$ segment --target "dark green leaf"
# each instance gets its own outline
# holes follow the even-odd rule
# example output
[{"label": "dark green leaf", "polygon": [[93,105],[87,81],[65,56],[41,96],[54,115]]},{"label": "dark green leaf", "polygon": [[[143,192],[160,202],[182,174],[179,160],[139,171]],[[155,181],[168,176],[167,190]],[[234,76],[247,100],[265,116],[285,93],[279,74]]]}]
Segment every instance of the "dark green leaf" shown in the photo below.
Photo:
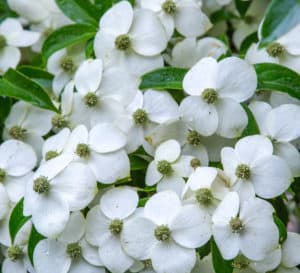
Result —
[{"label": "dark green leaf", "polygon": [[226,21],[232,19],[236,19],[239,17],[235,15],[235,14],[228,10],[223,8],[211,14],[210,19],[213,24],[215,24],[219,22]]},{"label": "dark green leaf", "polygon": [[87,0],[83,1],[84,0],[55,0],[58,6],[66,16],[67,16],[75,22],[77,23],[90,24],[97,26],[99,21],[100,15],[97,8],[91,3]]},{"label": "dark green leaf", "polygon": [[187,69],[178,68],[170,67],[166,67],[164,68],[158,69],[148,73],[142,76],[142,80],[139,88],[142,89],[148,89],[152,88],[162,90],[160,89],[182,90],[182,82],[184,77],[187,72]]},{"label": "dark green leaf", "polygon": [[209,240],[206,244],[201,247],[197,249],[197,253],[199,254],[200,258],[201,259],[207,256],[207,254],[208,256],[211,250],[211,244]]},{"label": "dark green leaf", "polygon": [[220,162],[211,162],[213,161],[209,162],[209,166],[212,167],[216,168],[223,169],[222,163]]},{"label": "dark green leaf", "polygon": [[77,24],[68,25],[58,29],[52,33],[46,40],[43,45],[42,52],[43,56],[46,60],[55,52],[63,48],[78,44],[89,40],[95,36],[97,29],[91,25]]},{"label": "dark green leaf", "polygon": [[25,217],[23,214],[23,206],[24,198],[22,198],[15,206],[10,216],[9,223],[9,231],[12,243],[14,243],[15,238],[18,232],[31,217]]},{"label": "dark green leaf", "polygon": [[58,111],[47,94],[41,86],[26,76],[19,72],[12,69],[9,69],[4,76],[0,81],[0,95],[14,98],[25,101],[34,105],[38,107],[58,112]]},{"label": "dark green leaf", "polygon": [[278,216],[274,213],[273,216],[274,221],[277,226],[279,233],[279,243],[282,244],[287,238],[287,230],[285,225]]},{"label": "dark green leaf", "polygon": [[260,131],[254,116],[250,109],[249,108],[245,103],[241,103],[242,106],[246,112],[248,117],[248,122],[247,126],[244,130],[241,136],[241,137],[245,137],[247,136],[260,134]]},{"label": "dark green leaf", "polygon": [[253,1],[251,1],[235,0],[235,4],[238,11],[241,16],[242,16],[243,18],[246,13],[248,9],[252,2]]},{"label": "dark green leaf", "polygon": [[2,134],[4,126],[4,124],[5,120],[9,113],[12,105],[12,99],[9,97],[1,97],[0,95],[0,141],[2,141]]},{"label": "dark green leaf", "polygon": [[141,156],[134,154],[129,156],[130,162],[130,168],[132,171],[139,170],[146,170],[148,166],[149,162]]},{"label": "dark green leaf", "polygon": [[28,252],[28,256],[32,264],[33,265],[34,265],[33,260],[33,256],[36,245],[42,240],[46,238],[45,237],[39,233],[37,231],[33,225],[32,227],[28,242],[28,246],[27,250]]},{"label": "dark green leaf", "polygon": [[288,209],[281,196],[276,198],[271,200],[271,204],[272,204],[275,210],[277,215],[284,224],[284,225],[288,225],[287,224],[289,220],[289,214]]},{"label": "dark green leaf", "polygon": [[0,0],[0,21],[1,23],[4,19],[13,17],[17,17],[18,15],[16,13],[9,9],[9,7],[6,0]]},{"label": "dark green leaf", "polygon": [[91,40],[87,42],[86,46],[85,51],[86,58],[95,58],[94,47],[94,41],[92,38]]},{"label": "dark green leaf", "polygon": [[249,48],[253,43],[257,43],[258,41],[258,39],[257,32],[255,32],[251,34],[245,38],[241,44],[240,49],[240,55],[243,56],[244,56]]},{"label": "dark green leaf", "polygon": [[300,0],[273,0],[269,6],[266,11],[265,16],[261,30],[261,34],[262,38],[259,46],[265,46],[271,42],[282,36],[294,27],[300,22]]},{"label": "dark green leaf", "polygon": [[149,197],[144,197],[146,198],[140,198],[138,203],[138,207],[144,207],[146,203],[149,199]]},{"label": "dark green leaf", "polygon": [[211,239],[211,245],[212,261],[215,273],[231,273],[233,272],[233,268],[231,265],[232,261],[224,260],[214,240],[215,239]]},{"label": "dark green leaf", "polygon": [[267,63],[263,63],[259,64],[256,64],[255,67],[257,73],[258,79],[258,86],[257,90],[264,90],[277,91],[289,94],[291,96],[300,99],[300,75],[296,72],[290,69],[283,66],[277,64]]}]

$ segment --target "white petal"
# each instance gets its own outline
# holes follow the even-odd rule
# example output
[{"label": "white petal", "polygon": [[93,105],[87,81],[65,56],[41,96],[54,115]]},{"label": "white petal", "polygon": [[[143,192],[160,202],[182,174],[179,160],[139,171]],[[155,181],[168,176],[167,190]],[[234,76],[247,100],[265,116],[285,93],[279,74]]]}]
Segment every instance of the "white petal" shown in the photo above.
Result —
[{"label": "white petal", "polygon": [[288,236],[285,242],[283,243],[282,248],[282,264],[287,267],[294,267],[300,264],[300,259],[298,251],[299,251],[300,247],[300,235],[296,233],[288,232]]},{"label": "white petal", "polygon": [[130,37],[134,51],[141,55],[147,56],[151,56],[156,55],[163,51],[167,45],[167,37],[163,26],[158,18],[154,13],[149,10],[140,9],[135,11],[134,16],[133,23],[130,32]]},{"label": "white petal", "polygon": [[157,148],[155,152],[155,160],[158,161],[165,160],[171,163],[172,162],[176,161],[180,155],[181,148],[179,143],[175,140],[169,140],[165,142],[164,142],[160,145]]},{"label": "white petal", "polygon": [[95,247],[91,245],[84,239],[83,238],[80,242],[80,243],[82,250],[82,257],[89,263],[96,266],[102,266],[103,264],[102,260],[100,258],[98,250],[98,247]]},{"label": "white petal", "polygon": [[170,190],[178,194],[179,198],[181,196],[185,183],[184,179],[176,175],[170,175],[172,176],[167,176],[162,179],[157,185],[157,192],[159,192],[169,190],[170,192]]},{"label": "white petal", "polygon": [[226,53],[227,49],[226,45],[220,40],[216,38],[210,37],[205,37],[197,41],[197,58],[199,59],[203,57],[209,57],[209,56],[214,58],[217,59],[221,56]]},{"label": "white petal", "polygon": [[105,216],[111,219],[123,219],[128,217],[134,212],[137,207],[138,202],[139,198],[136,191],[128,187],[117,187],[119,188],[114,188],[105,192],[101,198],[100,203],[100,207]]},{"label": "white petal", "polygon": [[257,86],[257,78],[256,73],[253,67],[245,61],[236,57],[230,57],[223,60],[218,64],[218,68],[217,89],[221,97],[228,97],[240,102],[244,101],[248,99],[253,96]]},{"label": "white petal", "polygon": [[1,75],[5,73],[9,68],[16,68],[21,58],[21,54],[19,49],[15,47],[9,46],[7,46],[3,48],[0,53],[0,73]]},{"label": "white petal", "polygon": [[234,175],[236,170],[236,168],[239,164],[239,160],[233,148],[229,147],[224,147],[221,151],[221,160],[223,167],[225,171],[228,175]]},{"label": "white petal", "polygon": [[67,256],[66,249],[66,245],[54,240],[47,239],[39,242],[35,248],[33,258],[34,262],[34,266],[37,273],[47,273],[54,272],[63,273],[67,273],[70,267],[71,263],[71,258]]},{"label": "white petal", "polygon": [[102,72],[103,66],[102,61],[99,59],[89,59],[85,61],[79,66],[79,67],[76,72],[74,78],[76,88],[81,95],[85,95],[90,92],[94,93],[96,91],[100,84],[102,76]]},{"label": "white petal", "polygon": [[183,155],[179,157],[179,158],[172,166],[173,169],[176,175],[186,178],[190,176],[194,169],[193,168],[191,165],[191,160],[195,159],[194,158],[193,156],[189,156]]},{"label": "white petal", "polygon": [[30,46],[34,44],[40,39],[41,35],[39,32],[35,32],[26,30],[22,30],[18,35],[8,37],[7,41],[10,45],[18,47],[26,47]]},{"label": "white petal", "polygon": [[278,58],[274,57],[276,58],[271,57],[267,52],[265,48],[260,49],[258,48],[258,44],[252,44],[247,51],[245,56],[245,60],[247,60],[250,64],[263,63],[279,63]]},{"label": "white petal", "polygon": [[45,156],[47,152],[51,151],[55,151],[59,153],[62,152],[63,149],[67,142],[70,135],[70,130],[67,128],[62,129],[60,132],[53,136],[48,138],[45,142],[43,146],[43,156]]},{"label": "white petal", "polygon": [[172,238],[180,245],[184,247],[191,248],[196,248],[200,247],[206,243],[210,239],[211,235],[211,218],[209,214],[205,211],[200,209],[198,205],[185,205],[176,216],[175,216],[170,225],[172,232]]},{"label": "white petal", "polygon": [[294,55],[298,55],[300,54],[300,50],[299,49],[300,45],[299,40],[294,37],[298,37],[300,34],[300,25],[298,24],[289,31],[284,35],[277,40],[277,42],[281,44],[286,49],[289,54]]},{"label": "white petal", "polygon": [[267,115],[272,109],[272,108],[268,103],[260,101],[252,101],[249,105],[249,107],[251,111],[254,116],[261,133],[265,135],[268,134],[266,126],[266,119]]},{"label": "white petal", "polygon": [[88,144],[88,140],[89,134],[87,128],[83,125],[79,125],[74,129],[70,135],[67,143],[66,144],[65,151],[69,153],[75,153],[77,148],[77,145],[80,144]]},{"label": "white petal", "polygon": [[142,217],[136,217],[126,222],[123,228],[121,235],[121,242],[124,249],[128,254],[136,259],[141,260],[149,259],[152,248],[157,241],[154,236],[154,232],[155,226],[153,222],[146,218]]},{"label": "white petal", "polygon": [[146,173],[145,181],[147,186],[152,186],[159,182],[163,177],[163,176],[157,169],[157,165],[155,161],[152,161],[148,166]]},{"label": "white petal", "polygon": [[60,73],[54,77],[52,84],[52,88],[55,95],[58,97],[63,89],[71,79],[71,75],[68,73],[62,72]]},{"label": "white petal", "polygon": [[66,86],[61,96],[61,111],[62,115],[67,115],[71,114],[73,105],[74,89],[74,81],[70,81]]},{"label": "white petal", "polygon": [[92,153],[90,160],[89,165],[96,177],[98,182],[105,184],[110,184],[116,182],[116,181],[130,176],[130,164],[128,156],[124,150],[122,150],[115,152],[111,153],[103,154]]},{"label": "white petal", "polygon": [[[13,272],[16,273],[27,273],[27,271],[22,260],[14,261],[12,261],[7,258],[3,261],[2,268],[2,272],[5,273],[9,273]],[[38,271],[37,273],[39,273]]]},{"label": "white petal", "polygon": [[190,188],[191,190],[195,191],[201,188],[206,188],[210,189],[212,184],[217,176],[219,174],[218,173],[217,169],[210,167],[198,167],[200,168],[196,168],[195,172],[192,173],[189,178],[187,182],[187,184]]},{"label": "white petal", "polygon": [[93,266],[86,262],[82,259],[74,261],[73,261],[71,265],[70,269],[68,273],[83,273],[81,272],[88,273],[106,273],[106,270],[102,267],[97,267]]},{"label": "white petal", "polygon": [[51,73],[55,75],[57,75],[62,72],[62,70],[60,66],[61,59],[68,54],[66,49],[62,49],[58,51],[57,51],[50,56],[47,63],[47,70]]},{"label": "white petal", "polygon": [[126,34],[131,26],[133,18],[133,10],[129,2],[125,1],[121,1],[120,3],[116,4],[103,15],[100,21],[100,28],[104,31],[108,33],[110,33],[116,36],[120,35],[121,34]]},{"label": "white petal", "polygon": [[249,266],[257,272],[268,272],[273,270],[277,268],[279,265],[281,261],[281,248],[279,247],[270,252],[263,260],[254,262],[251,262]]},{"label": "white petal", "polygon": [[214,58],[208,57],[202,59],[193,66],[188,72],[185,76],[183,82],[183,87],[184,89],[188,94],[197,96],[201,94],[204,90],[208,88],[212,88],[215,89],[216,87],[216,83],[218,66],[217,62]]},{"label": "white petal", "polygon": [[164,191],[156,194],[151,197],[147,202],[144,209],[144,214],[146,218],[148,218],[158,225],[167,224],[172,220],[179,211],[181,208],[181,203],[179,198],[176,193],[175,193],[171,191]]},{"label": "white petal", "polygon": [[178,245],[174,242],[168,243],[160,243],[156,245],[152,252],[151,259],[153,267],[156,272],[173,273],[190,273],[196,262],[196,254],[194,249],[189,249],[182,247]]},{"label": "white petal", "polygon": [[285,161],[277,156],[270,156],[262,159],[256,162],[255,166],[251,170],[251,180],[254,186],[255,192],[260,196],[264,198],[273,198],[282,194],[290,185],[292,176],[289,168]]},{"label": "white petal", "polygon": [[116,151],[122,148],[126,145],[126,137],[121,130],[120,130],[115,126],[111,124],[107,123],[103,123],[97,125],[91,129],[89,137],[89,143],[92,149],[98,152],[99,153],[107,153]]},{"label": "white petal", "polygon": [[140,4],[142,8],[151,10],[155,12],[157,12],[161,11],[161,7],[163,3],[163,0],[154,0],[150,1],[146,0],[140,0]]}]

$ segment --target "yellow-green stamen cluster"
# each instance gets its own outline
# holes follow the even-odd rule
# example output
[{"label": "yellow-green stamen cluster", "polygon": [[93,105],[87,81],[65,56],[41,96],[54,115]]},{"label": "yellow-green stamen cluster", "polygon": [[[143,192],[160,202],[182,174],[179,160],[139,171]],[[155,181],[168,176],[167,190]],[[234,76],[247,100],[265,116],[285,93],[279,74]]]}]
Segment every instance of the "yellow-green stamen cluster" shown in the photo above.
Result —
[{"label": "yellow-green stamen cluster", "polygon": [[87,158],[85,159],[89,158],[90,154],[90,149],[88,145],[86,144],[81,143],[77,145],[76,152],[77,155],[82,158]]},{"label": "yellow-green stamen cluster", "polygon": [[215,103],[218,99],[218,94],[216,90],[212,88],[208,88],[203,91],[202,96],[203,99],[206,103],[211,104]]},{"label": "yellow-green stamen cluster", "polygon": [[123,228],[123,224],[122,220],[118,219],[115,219],[111,221],[109,228],[110,232],[114,235],[119,235],[121,232]]},{"label": "yellow-green stamen cluster", "polygon": [[82,250],[81,246],[77,243],[72,243],[67,245],[67,249],[66,251],[68,255],[71,259],[77,259],[81,257]]},{"label": "yellow-green stamen cluster", "polygon": [[60,65],[63,70],[67,72],[71,72],[75,70],[76,67],[75,66],[74,62],[72,58],[68,56],[66,56],[62,58],[60,62]]},{"label": "yellow-green stamen cluster", "polygon": [[40,177],[34,180],[33,186],[33,190],[37,193],[42,194],[48,193],[50,189],[50,184],[47,178],[43,176]]},{"label": "yellow-green stamen cluster", "polygon": [[248,165],[244,164],[239,164],[241,165],[238,165],[236,169],[235,174],[239,179],[248,180],[250,178],[251,172],[251,171]]},{"label": "yellow-green stamen cluster", "polygon": [[236,269],[243,270],[247,268],[248,268],[249,264],[250,264],[249,260],[242,255],[238,255],[232,262],[232,267]]},{"label": "yellow-green stamen cluster", "polygon": [[162,161],[158,161],[157,166],[157,168],[158,172],[159,172],[164,175],[170,175],[172,172],[172,168],[171,164],[168,161],[164,160],[160,160]]},{"label": "yellow-green stamen cluster", "polygon": [[170,229],[165,225],[160,225],[155,228],[154,233],[155,236],[158,241],[166,241],[170,239],[171,233]]},{"label": "yellow-green stamen cluster", "polygon": [[176,13],[177,9],[177,7],[174,1],[172,0],[167,0],[162,4],[162,8],[164,12],[170,15],[174,15]]},{"label": "yellow-green stamen cluster", "polygon": [[48,161],[58,156],[60,154],[56,151],[48,151],[45,155],[45,160]]},{"label": "yellow-green stamen cluster", "polygon": [[87,93],[84,97],[84,103],[89,107],[93,107],[97,105],[98,103],[98,98],[96,94],[92,92]]},{"label": "yellow-green stamen cluster", "polygon": [[272,42],[274,43],[269,44],[266,48],[267,53],[272,57],[278,57],[282,55],[285,51],[285,48],[280,44],[276,42]]},{"label": "yellow-green stamen cluster", "polygon": [[196,195],[196,199],[197,201],[200,205],[209,206],[212,202],[214,198],[212,193],[210,189],[206,188],[202,188],[202,189],[197,190]]},{"label": "yellow-green stamen cluster", "polygon": [[23,127],[18,126],[15,126],[11,127],[8,131],[9,135],[13,138],[19,140],[24,140],[26,132],[26,129],[21,128]]},{"label": "yellow-green stamen cluster", "polygon": [[135,123],[135,124],[140,125],[145,125],[148,119],[148,116],[145,110],[141,109],[137,109],[133,114],[133,119]]},{"label": "yellow-green stamen cluster", "polygon": [[241,233],[244,229],[245,228],[244,225],[239,217],[235,217],[231,218],[230,222],[230,226],[233,233]]},{"label": "yellow-green stamen cluster", "polygon": [[128,50],[131,46],[131,42],[129,36],[125,34],[121,35],[120,35],[116,38],[115,43],[115,47],[119,50],[124,51]]},{"label": "yellow-green stamen cluster", "polygon": [[190,162],[190,166],[195,169],[196,168],[201,166],[201,161],[197,158],[193,158]]},{"label": "yellow-green stamen cluster", "polygon": [[193,130],[192,130],[188,132],[187,139],[188,144],[189,144],[196,147],[201,145],[201,136],[197,131]]},{"label": "yellow-green stamen cluster", "polygon": [[58,114],[52,117],[52,126],[55,128],[61,129],[67,127],[68,123],[64,116]]},{"label": "yellow-green stamen cluster", "polygon": [[14,245],[16,246],[13,246],[9,247],[7,251],[7,255],[10,260],[14,262],[18,260],[23,257],[24,254],[20,246]]}]

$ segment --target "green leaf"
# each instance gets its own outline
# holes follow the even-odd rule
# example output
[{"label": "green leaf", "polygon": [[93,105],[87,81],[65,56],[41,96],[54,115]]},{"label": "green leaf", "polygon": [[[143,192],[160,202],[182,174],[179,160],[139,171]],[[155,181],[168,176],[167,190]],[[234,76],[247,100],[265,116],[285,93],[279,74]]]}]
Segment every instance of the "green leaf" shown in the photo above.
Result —
[{"label": "green leaf", "polygon": [[130,162],[130,167],[131,171],[142,170],[146,170],[148,166],[149,162],[141,156],[134,154],[133,154],[129,156]]},{"label": "green leaf", "polygon": [[255,69],[257,73],[258,79],[258,85],[257,90],[264,90],[277,91],[289,94],[291,96],[300,99],[300,75],[296,72],[290,69],[283,66],[277,64],[267,63],[255,64]]},{"label": "green leaf", "polygon": [[97,26],[100,18],[100,15],[97,8],[91,3],[87,0],[83,1],[84,0],[55,0],[58,6],[64,14],[72,20],[77,23],[90,24]]},{"label": "green leaf", "polygon": [[215,239],[211,239],[211,245],[212,261],[215,273],[231,273],[233,272],[233,268],[231,265],[232,261],[230,260],[224,260],[214,240]]},{"label": "green leaf", "polygon": [[278,197],[271,200],[271,204],[272,204],[276,212],[276,214],[280,219],[283,223],[284,225],[288,225],[287,224],[289,220],[289,212],[287,207],[282,198],[283,197]]},{"label": "green leaf", "polygon": [[285,34],[299,23],[300,23],[300,0],[273,0],[267,9],[265,14],[265,18],[263,22],[261,30],[261,34],[262,38],[260,44],[261,47],[266,45],[280,37]]},{"label": "green leaf", "polygon": [[242,17],[244,17],[246,13],[252,2],[253,1],[251,1],[235,0],[235,5],[239,13]]},{"label": "green leaf", "polygon": [[206,244],[201,247],[197,249],[197,253],[199,254],[200,258],[201,259],[205,257],[210,254],[211,248],[211,246],[210,239]]},{"label": "green leaf", "polygon": [[28,241],[28,246],[27,248],[28,256],[32,264],[33,265],[34,265],[33,260],[33,256],[36,245],[42,240],[46,238],[45,237],[39,233],[37,231],[33,225],[31,231]]},{"label": "green leaf", "polygon": [[41,108],[53,111],[58,112],[58,111],[47,94],[44,90],[40,85],[21,73],[10,68],[4,75],[0,82],[0,95],[14,98],[25,101],[34,105]]},{"label": "green leaf", "polygon": [[248,122],[247,126],[242,133],[241,137],[245,137],[247,136],[260,134],[260,131],[254,116],[250,109],[249,108],[245,103],[241,103],[242,106],[246,112],[248,117]]},{"label": "green leaf", "polygon": [[1,97],[0,95],[0,141],[2,141],[2,131],[3,133],[4,124],[5,120],[9,113],[12,105],[12,99],[8,97]]},{"label": "green leaf", "polygon": [[229,19],[238,19],[239,17],[235,15],[235,14],[228,10],[223,8],[211,14],[210,19],[213,24],[215,24],[219,22],[231,20]]},{"label": "green leaf", "polygon": [[69,46],[78,44],[89,40],[95,36],[97,30],[94,26],[82,24],[71,24],[73,25],[68,25],[58,29],[52,33],[50,35],[44,42],[42,50],[42,54],[45,60],[46,60],[55,52],[61,49]]},{"label": "green leaf", "polygon": [[279,233],[279,243],[282,244],[287,238],[287,230],[285,225],[278,216],[274,213],[273,216],[274,221],[278,229]]},{"label": "green leaf", "polygon": [[0,0],[0,22],[1,22],[5,19],[11,17],[9,18],[14,17],[18,17],[18,16],[14,11],[10,10],[9,6],[8,5],[6,0]]},{"label": "green leaf", "polygon": [[143,90],[144,89],[148,89],[152,88],[160,90],[165,89],[177,90],[181,90],[183,89],[182,84],[183,79],[186,73],[187,73],[187,69],[178,68],[172,67],[166,67],[164,68],[158,69],[148,73],[142,76],[142,80],[140,85],[139,88]]},{"label": "green leaf", "polygon": [[92,39],[88,41],[85,48],[85,54],[86,58],[95,58],[94,47],[94,40]]},{"label": "green leaf", "polygon": [[10,216],[9,223],[9,231],[12,243],[14,243],[15,238],[18,232],[31,217],[25,217],[23,214],[23,206],[24,198],[22,198],[15,206]]},{"label": "green leaf", "polygon": [[255,32],[251,34],[246,37],[241,44],[240,49],[240,56],[242,56],[243,57],[246,53],[249,48],[252,44],[253,43],[257,43],[258,41],[258,39],[257,32]]}]

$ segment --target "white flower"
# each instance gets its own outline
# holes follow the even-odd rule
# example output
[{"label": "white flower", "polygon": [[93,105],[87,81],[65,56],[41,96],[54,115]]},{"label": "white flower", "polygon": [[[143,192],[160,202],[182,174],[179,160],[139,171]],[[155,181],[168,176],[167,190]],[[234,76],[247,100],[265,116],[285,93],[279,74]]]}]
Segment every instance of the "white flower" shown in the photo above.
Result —
[{"label": "white flower", "polygon": [[100,21],[100,29],[95,38],[94,48],[97,58],[103,59],[104,67],[121,64],[125,65],[130,71],[140,75],[157,67],[163,66],[162,58],[159,54],[167,47],[167,37],[164,28],[155,14],[149,10],[141,9],[133,10],[132,6],[126,1],[122,1],[116,4],[103,15]]},{"label": "white flower", "polygon": [[190,273],[196,262],[196,257],[195,248],[202,246],[210,239],[211,233],[211,224],[209,220],[196,205],[182,205],[176,193],[169,191],[164,191],[154,195],[149,199],[144,208],[144,212],[143,216],[132,219],[124,227],[121,237],[122,245],[126,252],[133,257],[139,260],[144,260],[151,259],[152,265],[155,272],[174,273]]},{"label": "white flower", "polygon": [[19,101],[12,106],[10,113],[5,121],[4,138],[8,139],[11,138],[24,141],[33,147],[39,157],[42,147],[44,141],[42,137],[46,135],[50,131],[52,127],[51,121],[54,114],[52,111],[45,110],[31,105],[22,101]]},{"label": "white flower", "polygon": [[3,220],[9,211],[10,207],[10,201],[7,192],[5,188],[2,184],[2,182],[1,181],[0,188],[0,221]]},{"label": "white flower", "polygon": [[24,30],[18,19],[8,18],[1,22],[0,27],[0,75],[4,74],[9,68],[15,68],[18,64],[21,58],[21,53],[18,47],[27,47],[35,43],[39,38],[40,34],[36,32]]},{"label": "white flower", "polygon": [[9,199],[13,202],[17,202],[24,196],[25,190],[25,186],[28,180],[32,179],[32,171],[35,166],[37,162],[37,158],[35,153],[31,146],[20,141],[16,140],[9,140],[0,145],[0,182],[5,188],[7,192]]},{"label": "white flower", "polygon": [[64,229],[69,219],[69,212],[83,209],[91,202],[97,192],[96,179],[92,172],[86,165],[77,162],[69,163],[73,158],[67,154],[63,154],[55,158],[44,163],[35,173],[33,179],[29,180],[26,186],[26,191],[24,199],[24,215],[32,215],[32,221],[38,232],[48,237],[55,237]]},{"label": "white flower", "polygon": [[205,34],[212,26],[210,21],[206,14],[202,12],[201,7],[201,2],[193,0],[155,0],[151,1],[145,0],[140,0],[141,7],[147,9],[151,10],[157,14],[165,28],[169,38],[173,33],[175,27],[178,32],[187,37],[196,37]]},{"label": "white flower", "polygon": [[120,241],[120,236],[122,236],[123,230],[127,224],[128,218],[132,216],[136,209],[138,202],[138,195],[134,190],[128,187],[120,187],[109,190],[103,194],[100,200],[100,205],[95,206],[94,208],[90,210],[87,216],[87,225],[86,238],[89,243],[95,246],[99,247],[99,254],[103,263],[111,272],[122,273],[129,269],[134,264],[134,259],[132,258],[124,251]]},{"label": "white flower", "polygon": [[289,166],[291,170],[293,177],[296,177],[300,176],[300,154],[296,147],[290,142],[295,140],[300,137],[300,125],[298,121],[300,120],[300,106],[292,104],[284,104],[280,106],[273,109],[271,107],[269,104],[262,102],[252,102],[249,106],[254,115],[259,127],[260,133],[270,138],[273,144],[274,154],[279,156],[285,160]]},{"label": "white flower", "polygon": [[179,109],[183,118],[191,127],[196,129],[200,133],[206,137],[215,133],[225,137],[232,138],[239,136],[247,124],[247,116],[243,108],[239,103],[248,99],[254,94],[257,84],[257,78],[254,68],[244,61],[235,57],[231,57],[224,59],[219,63],[210,56],[199,61],[185,76],[183,82],[183,88],[190,96],[186,98],[182,101]]},{"label": "white flower", "polygon": [[146,181],[146,185],[151,186],[157,184],[157,190],[161,191],[170,189],[175,191],[180,196],[185,184],[183,177],[188,177],[192,173],[193,169],[191,165],[192,156],[181,156],[181,149],[180,145],[177,141],[173,140],[169,140],[164,142],[158,146],[155,152],[154,160],[150,163],[147,169],[145,181]]},{"label": "white flower", "polygon": [[235,258],[240,252],[246,257],[252,260],[258,261],[264,259],[271,250],[275,248],[278,243],[279,237],[279,233],[277,227],[273,221],[273,207],[267,202],[257,198],[252,198],[245,202],[241,202],[237,193],[231,192],[225,197],[215,212],[212,219],[213,223],[213,235],[217,245],[223,257],[227,260]]},{"label": "white flower", "polygon": [[259,196],[265,198],[272,198],[278,196],[284,192],[290,185],[292,176],[289,168],[285,161],[278,156],[273,155],[273,148],[272,143],[266,136],[254,135],[243,138],[237,142],[234,149],[229,147],[224,147],[221,152],[221,158],[225,173],[231,178],[231,183],[233,187],[240,195],[241,199],[246,199],[252,196],[256,193]]}]

